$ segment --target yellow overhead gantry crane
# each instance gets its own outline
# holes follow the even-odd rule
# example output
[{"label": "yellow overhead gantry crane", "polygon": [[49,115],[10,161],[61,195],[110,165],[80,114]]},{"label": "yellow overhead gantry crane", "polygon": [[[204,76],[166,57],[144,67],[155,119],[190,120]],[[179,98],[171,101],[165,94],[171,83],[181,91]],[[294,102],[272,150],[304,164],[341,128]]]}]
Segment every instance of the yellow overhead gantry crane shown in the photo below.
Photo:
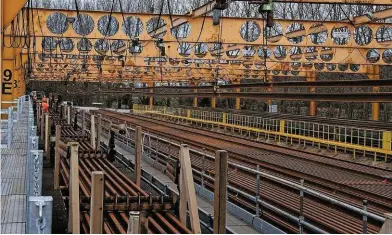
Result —
[{"label": "yellow overhead gantry crane", "polygon": [[16,93],[13,88],[19,80],[18,71],[15,75],[14,70],[14,64],[21,61],[16,61],[17,59],[15,55],[17,54],[14,48],[3,48],[3,32],[8,26],[27,2],[26,0],[1,0],[0,11],[0,24],[1,28],[0,47],[0,62],[1,84],[1,109],[8,108],[12,104],[3,104],[3,101],[13,101],[13,99],[18,97],[20,92]]},{"label": "yellow overhead gantry crane", "polygon": [[[11,100],[24,93],[24,81],[21,81],[23,70],[21,66],[26,58],[25,54],[20,54],[22,48],[5,48],[1,46],[1,52],[0,54],[2,63],[1,62],[2,86],[2,100]],[[24,5],[25,5],[26,1],[4,0],[1,2],[2,6],[0,11],[1,17],[2,36],[6,28]],[[286,0],[278,0],[277,2],[308,3],[323,3],[328,4],[332,3],[345,4],[363,4],[384,5],[388,5],[392,4],[392,0],[376,0],[372,1],[366,0],[349,0],[351,1],[343,0],[330,1],[318,0],[296,0],[292,1]],[[212,9],[212,7],[209,8],[205,5],[191,12],[191,17],[193,18],[198,16],[198,14],[202,15]],[[299,37],[307,33],[303,30],[291,32],[292,35],[286,33],[286,37]],[[156,28],[152,33],[156,36],[163,32],[161,28]],[[379,13],[375,18],[381,18],[386,15],[390,14],[388,11],[387,12]],[[372,19],[367,19],[363,17],[359,19],[359,23],[372,21]],[[225,52],[230,49],[231,50],[237,49],[240,47],[233,48],[229,48],[227,44],[226,47],[221,51]],[[217,31],[212,26],[211,30],[205,30],[214,35]],[[220,0],[209,2],[209,4],[216,4],[216,2],[229,2],[231,1]],[[313,33],[317,31],[317,29],[313,27]],[[293,54],[290,59],[285,59],[288,61],[293,58]],[[282,39],[287,43],[287,38]],[[356,20],[352,21],[356,24]],[[1,40],[1,45],[4,43]],[[219,27],[215,27],[217,30]]]}]

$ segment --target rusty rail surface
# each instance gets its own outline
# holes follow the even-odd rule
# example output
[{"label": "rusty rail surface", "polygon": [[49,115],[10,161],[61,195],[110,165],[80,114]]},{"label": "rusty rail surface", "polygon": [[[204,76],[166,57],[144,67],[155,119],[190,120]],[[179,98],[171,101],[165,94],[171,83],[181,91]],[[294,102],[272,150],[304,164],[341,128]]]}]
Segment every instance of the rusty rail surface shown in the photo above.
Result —
[{"label": "rusty rail surface", "polygon": [[[162,140],[162,138],[167,138],[174,143],[187,143],[199,152],[192,152],[191,157],[196,182],[208,188],[213,189],[213,181],[206,175],[214,176],[213,160],[207,158],[215,149],[225,149],[229,151],[229,155],[232,163],[254,169],[257,164],[262,171],[296,183],[301,179],[305,180],[306,187],[316,191],[357,208],[361,208],[363,199],[368,199],[368,211],[378,216],[382,216],[386,212],[391,211],[392,185],[388,180],[392,177],[392,172],[374,168],[303,153],[253,142],[209,132],[127,114],[122,114],[104,110],[97,111],[105,118],[103,125],[126,123],[132,126],[139,125],[143,127],[146,132],[161,136],[153,139],[151,134],[144,134],[144,151],[154,158],[157,163],[167,167],[167,174],[171,175],[174,171],[173,160],[178,157],[178,150],[176,146]],[[300,214],[300,196],[297,190],[266,178],[261,181],[258,192],[256,192],[257,184],[256,177],[248,172],[232,165],[229,171],[229,181],[230,185],[256,197],[265,202],[283,209],[286,212],[296,215]],[[307,193],[303,203],[303,215],[309,223],[313,224],[328,232],[343,233],[361,233],[363,222],[359,214],[345,210],[333,203],[327,203],[319,198]],[[291,221],[269,208],[261,206],[257,212],[255,203],[244,195],[240,194],[234,190],[230,190],[229,199],[250,211],[260,214],[262,218],[290,232],[299,232],[298,221]],[[369,217],[367,232],[377,234],[382,222],[374,218]],[[133,134],[131,130],[126,136],[116,136],[128,145],[133,145],[127,138],[133,139]]]},{"label": "rusty rail surface", "polygon": [[86,234],[90,233],[90,211],[91,189],[92,186],[91,177],[93,171],[103,171],[105,174],[104,189],[104,219],[103,232],[110,234],[127,233],[128,224],[130,211],[141,211],[143,218],[141,231],[148,233],[177,233],[187,234],[192,232],[174,215],[174,202],[172,197],[164,196],[158,196],[147,193],[138,186],[107,159],[107,154],[100,151],[94,151],[90,143],[90,136],[86,133],[82,134],[78,128],[72,125],[67,125],[57,114],[51,113],[53,124],[52,129],[57,125],[61,125],[61,139],[59,152],[61,157],[60,168],[60,187],[67,206],[68,205],[70,170],[70,158],[68,151],[67,142],[79,142],[79,164],[80,196],[80,203],[81,232]]}]

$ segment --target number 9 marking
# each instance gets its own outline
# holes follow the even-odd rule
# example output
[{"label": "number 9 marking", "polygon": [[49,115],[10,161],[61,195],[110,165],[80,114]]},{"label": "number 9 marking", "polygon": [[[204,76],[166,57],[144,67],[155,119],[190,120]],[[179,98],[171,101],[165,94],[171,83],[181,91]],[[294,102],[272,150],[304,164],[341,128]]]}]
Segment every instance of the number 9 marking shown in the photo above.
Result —
[{"label": "number 9 marking", "polygon": [[4,77],[4,81],[11,81],[12,77],[12,71],[8,69],[6,69],[6,71],[5,69],[3,73]]}]

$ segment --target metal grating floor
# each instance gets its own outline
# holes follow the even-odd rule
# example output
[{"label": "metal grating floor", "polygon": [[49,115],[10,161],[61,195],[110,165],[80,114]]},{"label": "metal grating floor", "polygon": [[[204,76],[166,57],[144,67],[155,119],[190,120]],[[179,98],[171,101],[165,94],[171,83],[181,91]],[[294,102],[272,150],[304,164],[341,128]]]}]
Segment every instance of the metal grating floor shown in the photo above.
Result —
[{"label": "metal grating floor", "polygon": [[26,213],[26,197],[25,192],[26,162],[27,140],[27,113],[23,113],[20,117],[20,120],[14,124],[13,133],[13,138],[11,148],[0,148],[1,156],[0,160],[1,168],[0,179],[1,187],[0,191],[1,199],[1,234],[21,234],[25,233]]}]

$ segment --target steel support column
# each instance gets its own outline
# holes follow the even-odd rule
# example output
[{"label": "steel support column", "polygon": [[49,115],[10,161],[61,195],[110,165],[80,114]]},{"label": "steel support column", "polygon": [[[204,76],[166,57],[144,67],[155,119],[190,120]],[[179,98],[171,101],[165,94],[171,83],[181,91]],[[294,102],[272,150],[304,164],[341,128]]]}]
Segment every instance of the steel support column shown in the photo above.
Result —
[{"label": "steel support column", "polygon": [[[235,108],[236,110],[240,110],[241,108],[241,101],[239,97],[236,97],[235,100]],[[241,82],[237,80],[232,82],[234,83],[232,84],[238,84]],[[236,92],[241,92],[241,89],[240,88],[236,88],[235,91]]]},{"label": "steel support column", "polygon": [[212,97],[211,100],[211,108],[216,108],[216,97]]},{"label": "steel support column", "polygon": [[[196,96],[194,97],[193,98],[193,107],[196,108],[198,107],[198,97]],[[199,83],[195,82],[191,85],[196,86],[198,86],[198,84]],[[196,88],[194,91],[195,92],[197,92]]]},{"label": "steel support column", "polygon": [[[309,116],[316,116],[317,114],[317,106],[316,101],[312,100],[311,100],[309,104]],[[312,82],[316,81],[316,72],[310,71],[311,72],[307,72],[307,78],[306,76],[307,81]],[[315,93],[316,92],[316,88],[314,87],[310,87],[310,91],[311,93]]]},{"label": "steel support column", "polygon": [[[368,75],[369,79],[374,80],[380,80],[380,69],[379,65],[369,65],[368,68]],[[379,120],[380,112],[380,103],[378,102],[372,102],[372,113],[371,120],[377,121]],[[375,92],[375,93],[380,91],[380,87],[373,87],[372,91]]]},{"label": "steel support column", "polygon": [[[151,95],[149,98],[149,107],[151,111],[153,108],[153,98]],[[148,90],[150,91],[148,92],[153,93],[154,82],[148,82],[148,87],[152,88]]]}]

